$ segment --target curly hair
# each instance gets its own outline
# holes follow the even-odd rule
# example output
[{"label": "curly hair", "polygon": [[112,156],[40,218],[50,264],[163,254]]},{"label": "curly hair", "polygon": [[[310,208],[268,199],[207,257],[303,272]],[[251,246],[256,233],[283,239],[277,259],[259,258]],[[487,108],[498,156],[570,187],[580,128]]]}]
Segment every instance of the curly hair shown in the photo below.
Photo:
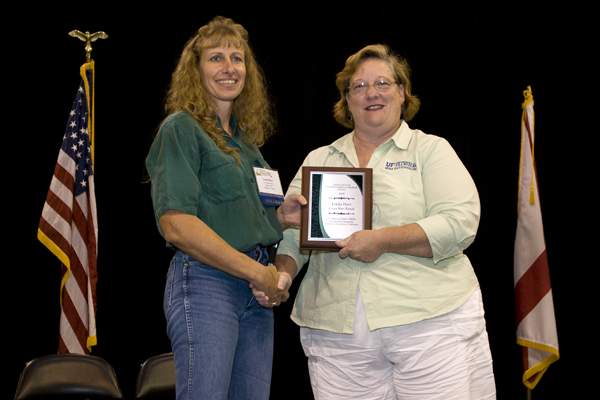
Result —
[{"label": "curly hair", "polygon": [[173,74],[167,95],[165,108],[168,114],[180,111],[186,111],[198,122],[221,150],[239,160],[239,150],[228,145],[223,136],[224,130],[218,127],[215,105],[204,85],[199,71],[202,52],[215,47],[233,47],[244,51],[244,60],[246,68],[246,78],[244,88],[233,104],[233,112],[244,140],[259,147],[273,134],[275,123],[272,107],[268,97],[264,74],[257,62],[248,41],[248,33],[244,27],[229,18],[217,16],[205,25],[199,28],[196,34],[186,43]]},{"label": "curly hair", "polygon": [[391,52],[390,48],[386,45],[380,44],[373,44],[365,47],[347,58],[344,68],[336,76],[336,85],[338,89],[340,97],[333,107],[333,113],[335,120],[343,126],[349,128],[354,128],[354,123],[348,105],[346,97],[348,94],[349,82],[361,63],[367,59],[379,59],[388,63],[394,73],[396,82],[403,85],[405,100],[402,106],[402,115],[405,121],[409,121],[415,116],[418,111],[420,106],[420,102],[419,98],[411,93],[410,68],[406,60]]}]

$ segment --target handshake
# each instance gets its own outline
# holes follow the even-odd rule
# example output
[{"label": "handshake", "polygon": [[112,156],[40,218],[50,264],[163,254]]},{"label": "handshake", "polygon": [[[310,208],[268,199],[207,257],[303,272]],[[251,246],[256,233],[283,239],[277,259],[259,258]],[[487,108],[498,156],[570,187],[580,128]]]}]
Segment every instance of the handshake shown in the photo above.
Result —
[{"label": "handshake", "polygon": [[270,264],[264,268],[258,279],[250,282],[250,287],[257,301],[261,306],[269,308],[277,306],[286,301],[289,297],[289,289],[292,283],[292,279],[289,273],[277,270],[273,264]]}]

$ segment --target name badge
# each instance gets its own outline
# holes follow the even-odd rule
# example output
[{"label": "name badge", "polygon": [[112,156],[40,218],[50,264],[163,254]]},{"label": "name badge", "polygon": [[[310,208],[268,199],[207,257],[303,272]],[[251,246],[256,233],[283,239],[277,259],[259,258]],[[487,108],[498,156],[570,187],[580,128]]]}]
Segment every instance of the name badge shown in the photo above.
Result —
[{"label": "name badge", "polygon": [[263,204],[267,206],[278,206],[283,202],[284,198],[283,192],[278,172],[277,171],[258,167],[253,167],[260,198]]}]

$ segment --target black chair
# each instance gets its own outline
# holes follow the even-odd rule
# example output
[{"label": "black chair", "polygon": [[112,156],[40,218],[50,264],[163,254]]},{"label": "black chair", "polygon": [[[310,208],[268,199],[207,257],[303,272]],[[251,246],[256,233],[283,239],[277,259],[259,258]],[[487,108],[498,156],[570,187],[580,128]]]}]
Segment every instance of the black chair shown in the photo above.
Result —
[{"label": "black chair", "polygon": [[15,400],[26,400],[50,398],[87,399],[123,399],[122,393],[119,387],[114,370],[108,362],[98,356],[74,354],[58,354],[39,357],[27,363],[20,376],[15,395]]},{"label": "black chair", "polygon": [[175,399],[175,369],[173,353],[163,353],[149,358],[141,365],[137,380],[136,391],[136,399],[153,400],[168,400]]}]

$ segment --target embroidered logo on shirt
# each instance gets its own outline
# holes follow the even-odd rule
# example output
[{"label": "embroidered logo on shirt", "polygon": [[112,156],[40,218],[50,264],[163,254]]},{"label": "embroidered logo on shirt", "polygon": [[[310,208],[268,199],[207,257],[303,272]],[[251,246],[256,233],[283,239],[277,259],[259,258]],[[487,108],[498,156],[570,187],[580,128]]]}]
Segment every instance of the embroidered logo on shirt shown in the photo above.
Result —
[{"label": "embroidered logo on shirt", "polygon": [[403,169],[416,170],[416,163],[408,161],[402,161],[392,162],[386,161],[385,164],[385,169],[388,170],[394,170]]}]

